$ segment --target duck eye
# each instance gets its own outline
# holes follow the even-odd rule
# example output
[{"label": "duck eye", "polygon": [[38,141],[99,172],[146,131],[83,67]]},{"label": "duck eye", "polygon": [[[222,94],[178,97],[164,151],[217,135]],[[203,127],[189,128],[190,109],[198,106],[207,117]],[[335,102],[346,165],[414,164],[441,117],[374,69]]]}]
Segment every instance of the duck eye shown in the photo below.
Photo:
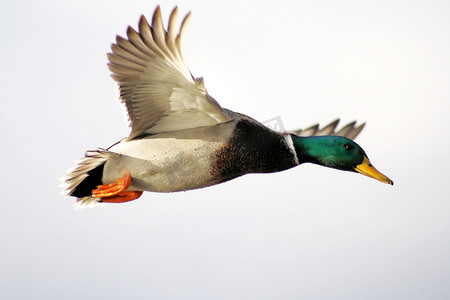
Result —
[{"label": "duck eye", "polygon": [[347,151],[352,151],[354,148],[354,146],[350,144],[345,144],[344,147]]}]

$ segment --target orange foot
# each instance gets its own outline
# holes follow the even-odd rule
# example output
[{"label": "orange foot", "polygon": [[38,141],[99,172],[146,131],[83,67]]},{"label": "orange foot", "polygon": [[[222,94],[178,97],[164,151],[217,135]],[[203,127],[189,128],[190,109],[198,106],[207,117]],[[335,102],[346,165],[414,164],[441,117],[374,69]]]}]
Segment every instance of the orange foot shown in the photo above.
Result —
[{"label": "orange foot", "polygon": [[122,203],[134,200],[138,198],[142,195],[143,191],[124,191],[114,196],[108,197],[101,197],[99,202],[112,203]]},{"label": "orange foot", "polygon": [[142,195],[143,191],[124,191],[130,186],[131,180],[131,174],[127,171],[121,178],[117,179],[115,183],[103,185],[99,185],[97,188],[92,191],[92,196],[95,197],[100,198],[100,202],[117,203],[121,203],[130,201],[134,200],[138,198]]}]

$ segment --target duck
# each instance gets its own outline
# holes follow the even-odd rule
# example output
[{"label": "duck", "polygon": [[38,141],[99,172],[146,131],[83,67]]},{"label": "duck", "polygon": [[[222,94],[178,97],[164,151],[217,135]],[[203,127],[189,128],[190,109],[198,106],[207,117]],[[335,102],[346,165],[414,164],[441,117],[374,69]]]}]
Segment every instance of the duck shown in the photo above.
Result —
[{"label": "duck", "polygon": [[361,131],[365,124],[356,126],[356,122],[349,123],[340,130],[336,130],[339,119],[324,128],[314,125],[305,130],[287,131],[276,131],[248,116],[222,107],[206,90],[203,78],[194,78],[185,62],[181,46],[191,13],[186,14],[177,31],[178,7],[172,9],[166,30],[163,24],[160,7],[156,6],[150,25],[145,16],[141,16],[136,30],[129,26],[126,32],[126,38],[116,35],[116,40],[107,56],[112,78],[118,85],[121,102],[125,105],[131,130],[129,136],[107,148],[88,151],[62,179],[65,196],[75,197],[78,207],[86,207],[101,203],[122,203],[138,199],[144,191],[165,193],[192,190],[223,183],[249,173],[271,173],[283,171],[306,163],[310,163],[340,170],[359,173],[393,186],[393,181],[381,173],[373,166],[364,150],[353,140]]}]

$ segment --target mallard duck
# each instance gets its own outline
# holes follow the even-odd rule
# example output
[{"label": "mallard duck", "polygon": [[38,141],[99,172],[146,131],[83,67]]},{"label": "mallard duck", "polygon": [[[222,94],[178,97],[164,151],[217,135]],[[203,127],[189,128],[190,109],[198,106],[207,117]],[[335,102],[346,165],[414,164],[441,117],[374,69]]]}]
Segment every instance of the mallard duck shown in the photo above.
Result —
[{"label": "mallard duck", "polygon": [[249,173],[268,173],[282,171],[306,163],[311,163],[346,171],[357,172],[392,185],[393,181],[375,169],[364,150],[352,140],[362,129],[364,125],[356,126],[354,122],[335,132],[337,121],[322,130],[316,125],[304,131],[288,132],[276,132],[250,117],[224,108],[207,92],[202,78],[194,78],[188,68],[182,55],[181,44],[190,12],[183,20],[179,31],[176,30],[177,8],[172,11],[167,31],[163,25],[159,5],[155,10],[150,26],[144,15],[139,20],[139,32],[128,26],[127,38],[117,37],[107,56],[112,77],[118,83],[121,99],[127,109],[131,130],[129,136],[104,150],[89,151],[64,178],[65,195],[76,197],[79,205],[84,206],[99,202],[120,203],[138,199],[144,191],[161,192],[171,192],[191,190],[219,184]]}]

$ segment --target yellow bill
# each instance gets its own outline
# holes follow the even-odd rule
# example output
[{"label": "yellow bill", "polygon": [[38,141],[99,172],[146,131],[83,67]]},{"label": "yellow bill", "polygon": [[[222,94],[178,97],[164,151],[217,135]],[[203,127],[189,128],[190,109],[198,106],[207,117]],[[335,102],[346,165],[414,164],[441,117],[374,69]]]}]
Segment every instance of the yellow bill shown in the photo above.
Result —
[{"label": "yellow bill", "polygon": [[373,178],[382,182],[385,183],[392,185],[394,184],[393,181],[378,171],[370,162],[368,158],[364,156],[364,158],[363,162],[355,167],[355,170],[360,173],[366,176]]}]

